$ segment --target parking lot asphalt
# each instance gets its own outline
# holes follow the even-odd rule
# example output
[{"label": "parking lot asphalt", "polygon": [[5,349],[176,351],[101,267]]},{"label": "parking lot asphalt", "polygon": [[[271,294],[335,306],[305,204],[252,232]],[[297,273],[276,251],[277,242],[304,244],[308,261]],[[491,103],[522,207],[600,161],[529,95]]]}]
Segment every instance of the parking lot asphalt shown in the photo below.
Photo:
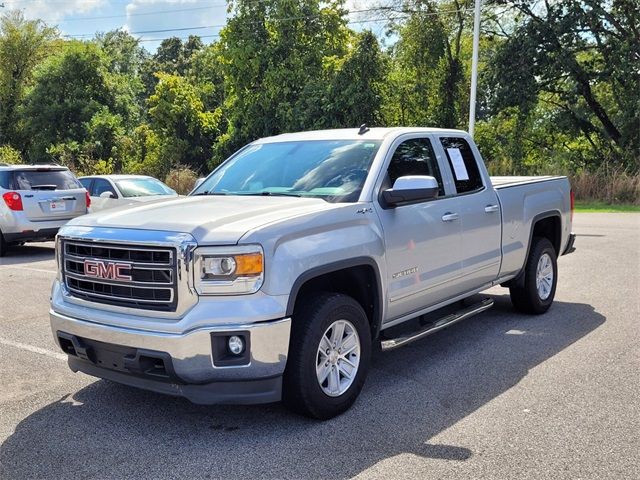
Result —
[{"label": "parking lot asphalt", "polygon": [[640,214],[575,214],[576,252],[559,260],[559,283],[555,304],[546,315],[534,317],[514,313],[506,289],[494,288],[488,292],[497,302],[493,309],[416,343],[376,358],[360,399],[347,414],[322,423],[295,416],[278,404],[263,406],[196,406],[185,400],[163,396],[70,372],[49,331],[48,298],[55,271],[52,243],[32,244],[11,250],[0,262],[0,479],[80,477],[85,478],[379,478],[420,479],[441,478],[550,479],[567,478],[638,478],[640,467]]}]

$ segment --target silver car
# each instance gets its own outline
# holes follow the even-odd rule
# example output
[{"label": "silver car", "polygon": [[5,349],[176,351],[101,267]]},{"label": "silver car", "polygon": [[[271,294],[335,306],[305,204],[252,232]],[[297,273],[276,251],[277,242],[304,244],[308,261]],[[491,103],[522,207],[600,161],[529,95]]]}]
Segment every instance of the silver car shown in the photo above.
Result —
[{"label": "silver car", "polygon": [[5,255],[9,245],[32,241],[45,241],[54,239],[58,229],[71,219],[87,213],[90,200],[88,193],[68,168],[59,166],[0,165],[0,247],[0,257]]},{"label": "silver car", "polygon": [[137,205],[141,203],[172,198],[176,198],[178,194],[172,189],[156,178],[140,175],[95,175],[78,178],[82,185],[90,192],[91,200],[91,212],[94,213],[103,210],[128,205]]}]

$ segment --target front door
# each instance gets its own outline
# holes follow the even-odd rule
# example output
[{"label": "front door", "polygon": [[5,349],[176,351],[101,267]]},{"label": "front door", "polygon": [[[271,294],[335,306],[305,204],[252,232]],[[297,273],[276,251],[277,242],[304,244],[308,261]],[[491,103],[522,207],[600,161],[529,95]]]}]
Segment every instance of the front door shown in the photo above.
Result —
[{"label": "front door", "polygon": [[390,150],[393,154],[387,160],[386,175],[376,191],[391,187],[398,177],[410,175],[427,175],[435,177],[439,184],[440,190],[437,198],[419,203],[391,208],[384,208],[380,202],[373,202],[382,224],[386,246],[388,296],[389,300],[387,318],[391,321],[398,317],[455,296],[458,292],[454,279],[460,275],[461,269],[462,228],[460,220],[451,215],[458,210],[457,205],[458,199],[454,196],[447,198],[447,190],[452,187],[442,180],[441,169],[435,154],[430,138],[412,135],[399,138]]}]

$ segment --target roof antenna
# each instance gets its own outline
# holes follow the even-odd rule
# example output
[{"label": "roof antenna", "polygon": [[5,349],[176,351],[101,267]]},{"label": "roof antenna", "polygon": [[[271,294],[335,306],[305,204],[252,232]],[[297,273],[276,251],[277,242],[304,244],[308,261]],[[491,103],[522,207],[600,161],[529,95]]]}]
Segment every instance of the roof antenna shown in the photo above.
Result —
[{"label": "roof antenna", "polygon": [[366,124],[367,123],[363,123],[359,128],[359,130],[358,135],[362,135],[371,130],[369,128]]}]

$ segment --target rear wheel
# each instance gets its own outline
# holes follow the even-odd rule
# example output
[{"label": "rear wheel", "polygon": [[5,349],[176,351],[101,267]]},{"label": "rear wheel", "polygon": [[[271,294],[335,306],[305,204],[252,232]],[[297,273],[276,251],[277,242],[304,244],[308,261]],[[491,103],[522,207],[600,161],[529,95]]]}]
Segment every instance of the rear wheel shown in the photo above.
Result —
[{"label": "rear wheel", "polygon": [[5,256],[7,251],[8,245],[5,241],[4,237],[0,231],[0,257],[1,257]]},{"label": "rear wheel", "polygon": [[368,319],[361,306],[349,296],[331,293],[319,293],[295,310],[292,322],[292,331],[287,366],[284,374],[283,401],[288,408],[304,415],[319,419],[329,419],[344,412],[354,403],[362,388],[368,372],[371,350],[371,339]]},{"label": "rear wheel", "polygon": [[525,265],[524,282],[522,286],[513,285],[510,289],[510,294],[513,306],[520,312],[532,314],[541,314],[546,312],[553,302],[557,284],[557,262],[555,249],[548,239],[541,237],[534,237],[529,256]]}]

